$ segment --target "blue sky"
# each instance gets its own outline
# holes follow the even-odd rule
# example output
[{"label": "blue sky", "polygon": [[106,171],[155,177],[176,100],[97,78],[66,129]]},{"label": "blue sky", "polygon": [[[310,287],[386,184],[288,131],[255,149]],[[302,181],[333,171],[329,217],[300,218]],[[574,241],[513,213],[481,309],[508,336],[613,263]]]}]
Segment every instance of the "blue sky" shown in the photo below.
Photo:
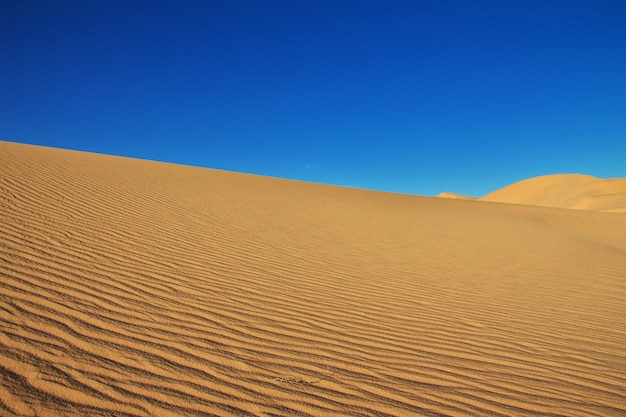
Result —
[{"label": "blue sky", "polygon": [[516,181],[538,175],[575,172],[604,177],[626,177],[626,3],[622,0],[400,1],[254,1],[234,0],[212,1],[71,1],[0,0],[0,139],[370,189],[425,195],[448,191],[479,196]]}]

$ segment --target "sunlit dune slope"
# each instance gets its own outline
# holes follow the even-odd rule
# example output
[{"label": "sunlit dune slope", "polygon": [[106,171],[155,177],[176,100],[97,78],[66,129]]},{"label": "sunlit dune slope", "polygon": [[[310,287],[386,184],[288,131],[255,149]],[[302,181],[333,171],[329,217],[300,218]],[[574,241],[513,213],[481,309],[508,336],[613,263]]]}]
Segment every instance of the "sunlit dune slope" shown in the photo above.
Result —
[{"label": "sunlit dune slope", "polygon": [[558,174],[531,178],[518,182],[493,192],[480,199],[484,201],[501,202],[576,209],[626,213],[626,178],[602,179],[590,176],[577,174]]},{"label": "sunlit dune slope", "polygon": [[626,409],[626,215],[389,194],[160,163],[0,142],[0,416],[339,416],[624,416]]},{"label": "sunlit dune slope", "polygon": [[459,194],[448,192],[443,192],[436,196],[442,198],[458,199],[467,200],[473,200],[477,199],[475,197],[467,196]]}]

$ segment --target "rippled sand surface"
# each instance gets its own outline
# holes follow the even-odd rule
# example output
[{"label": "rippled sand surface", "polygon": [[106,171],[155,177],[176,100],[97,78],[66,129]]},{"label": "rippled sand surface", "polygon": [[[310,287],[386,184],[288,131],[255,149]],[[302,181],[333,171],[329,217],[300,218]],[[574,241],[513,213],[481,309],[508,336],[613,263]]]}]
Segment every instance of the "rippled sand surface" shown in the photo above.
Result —
[{"label": "rippled sand surface", "polygon": [[413,416],[626,416],[626,216],[622,214],[389,194],[153,162],[0,142],[0,416]]}]

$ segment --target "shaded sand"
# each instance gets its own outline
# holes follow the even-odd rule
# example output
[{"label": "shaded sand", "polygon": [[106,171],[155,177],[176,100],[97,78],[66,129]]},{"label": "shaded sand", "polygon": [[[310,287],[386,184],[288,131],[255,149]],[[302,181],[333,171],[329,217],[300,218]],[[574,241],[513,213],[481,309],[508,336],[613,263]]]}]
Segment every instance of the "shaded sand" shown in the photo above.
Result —
[{"label": "shaded sand", "polygon": [[624,416],[626,407],[626,215],[399,195],[327,186],[234,173],[0,142],[0,415],[180,416],[439,416]]},{"label": "shaded sand", "polygon": [[611,212],[626,213],[626,178],[601,179],[591,176],[576,174],[559,174],[531,178],[513,184],[493,192],[480,199],[484,201],[524,204],[585,210],[591,210]]}]

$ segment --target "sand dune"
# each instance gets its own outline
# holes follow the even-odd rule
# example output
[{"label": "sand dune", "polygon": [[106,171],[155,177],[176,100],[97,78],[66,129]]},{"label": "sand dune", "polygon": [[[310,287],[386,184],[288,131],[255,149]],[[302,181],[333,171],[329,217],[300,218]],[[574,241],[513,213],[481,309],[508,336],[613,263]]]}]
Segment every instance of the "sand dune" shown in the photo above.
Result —
[{"label": "sand dune", "polygon": [[585,210],[591,210],[611,212],[626,213],[626,178],[601,179],[591,176],[576,174],[559,174],[532,178],[518,182],[493,192],[480,199],[484,201],[524,204]]},{"label": "sand dune", "polygon": [[160,163],[0,142],[0,415],[5,416],[338,416],[622,416],[626,413],[626,217],[619,214],[388,194]]},{"label": "sand dune", "polygon": [[467,196],[455,193],[447,192],[443,192],[436,196],[442,198],[458,199],[465,200],[474,200],[478,198]]}]

